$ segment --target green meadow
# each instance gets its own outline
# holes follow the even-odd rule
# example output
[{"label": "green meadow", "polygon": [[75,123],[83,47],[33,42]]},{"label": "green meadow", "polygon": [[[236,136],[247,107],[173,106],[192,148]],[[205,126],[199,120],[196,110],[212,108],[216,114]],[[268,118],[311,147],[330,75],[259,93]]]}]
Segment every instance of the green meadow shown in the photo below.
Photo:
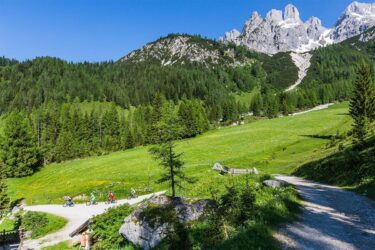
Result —
[{"label": "green meadow", "polygon": [[[326,146],[330,141],[329,137],[338,133],[345,133],[349,130],[351,123],[350,117],[347,115],[348,109],[347,103],[339,103],[325,110],[311,112],[303,115],[261,120],[249,124],[232,127],[222,127],[208,132],[195,138],[176,142],[177,151],[183,153],[186,169],[186,174],[195,178],[197,182],[188,185],[179,193],[192,197],[202,197],[209,196],[210,187],[219,185],[231,181],[231,177],[220,175],[211,169],[214,162],[219,162],[225,165],[236,168],[251,168],[256,167],[261,173],[270,174],[290,174],[297,167],[308,162],[327,156]],[[129,196],[130,188],[135,187],[140,193],[147,193],[166,189],[167,185],[160,185],[155,182],[160,177],[161,169],[148,152],[148,147],[139,147],[133,149],[114,153],[107,155],[74,160],[46,166],[32,176],[18,179],[10,179],[8,183],[9,187],[9,194],[12,199],[19,199],[24,198],[28,204],[63,203],[63,196],[69,195],[76,196],[94,191],[99,195],[99,199],[105,199],[105,193],[112,189],[120,199]]]}]

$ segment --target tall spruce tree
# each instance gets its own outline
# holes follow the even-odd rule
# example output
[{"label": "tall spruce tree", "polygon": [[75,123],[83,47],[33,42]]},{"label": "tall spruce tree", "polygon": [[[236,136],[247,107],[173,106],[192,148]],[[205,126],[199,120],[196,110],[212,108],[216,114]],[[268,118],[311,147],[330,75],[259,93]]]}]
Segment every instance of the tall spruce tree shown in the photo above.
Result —
[{"label": "tall spruce tree", "polygon": [[9,177],[20,177],[33,174],[43,163],[42,156],[33,136],[29,119],[22,113],[13,112],[7,117],[4,132],[4,137],[1,143],[1,159],[5,167],[5,171]]},{"label": "tall spruce tree", "polygon": [[4,213],[5,213],[9,206],[9,198],[7,194],[7,188],[6,181],[5,168],[3,163],[1,161],[0,164],[0,218],[2,218]]},{"label": "tall spruce tree", "polygon": [[353,94],[350,102],[350,106],[349,110],[350,114],[354,121],[353,126],[353,133],[355,142],[362,145],[364,144],[368,131],[368,126],[370,121],[374,119],[375,105],[375,92],[372,80],[371,71],[370,66],[366,64],[362,64],[358,70],[357,77],[355,81]]}]

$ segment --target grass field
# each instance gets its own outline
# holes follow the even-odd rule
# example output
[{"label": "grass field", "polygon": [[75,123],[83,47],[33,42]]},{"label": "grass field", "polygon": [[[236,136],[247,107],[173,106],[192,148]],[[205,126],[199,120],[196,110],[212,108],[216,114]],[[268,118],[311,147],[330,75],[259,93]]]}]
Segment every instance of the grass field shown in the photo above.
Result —
[{"label": "grass field", "polygon": [[258,93],[260,93],[260,87],[256,87],[250,92],[242,92],[238,94],[233,94],[233,97],[234,95],[236,101],[240,102],[241,104],[247,106],[245,107],[250,107],[251,102],[253,97]]},{"label": "grass field", "polygon": [[0,224],[0,232],[5,231],[11,231],[15,229],[15,220],[11,220],[9,217],[5,217],[1,223]]},{"label": "grass field", "polygon": [[[325,156],[325,145],[329,142],[328,135],[335,135],[338,131],[342,133],[349,129],[351,121],[347,114],[348,108],[346,103],[341,103],[324,110],[313,112],[298,116],[293,116],[269,120],[261,120],[250,124],[216,129],[198,137],[177,142],[177,150],[184,153],[184,159],[186,163],[186,174],[197,179],[196,183],[188,186],[187,190],[183,191],[183,195],[200,197],[208,195],[210,185],[214,185],[228,181],[229,177],[219,175],[210,168],[216,161],[235,168],[250,168],[255,167],[263,173],[275,173],[286,174],[290,173],[298,166]],[[9,194],[12,199],[25,198],[28,204],[52,203],[62,203],[62,197],[66,195],[74,195],[87,194],[92,191],[105,194],[109,190],[114,190],[119,197],[126,197],[131,187],[143,190],[147,192],[165,189],[166,185],[156,185],[155,181],[160,176],[160,168],[148,153],[148,147],[139,147],[134,149],[115,153],[104,156],[75,160],[46,166],[39,172],[30,177],[9,180]],[[150,185],[151,190],[144,190]]]}]

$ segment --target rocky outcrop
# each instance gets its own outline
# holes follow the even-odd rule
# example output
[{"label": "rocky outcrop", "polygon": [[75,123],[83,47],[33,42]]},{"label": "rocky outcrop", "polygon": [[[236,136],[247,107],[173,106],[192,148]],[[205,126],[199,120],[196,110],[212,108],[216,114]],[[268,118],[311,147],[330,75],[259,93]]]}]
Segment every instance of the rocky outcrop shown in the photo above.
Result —
[{"label": "rocky outcrop", "polygon": [[371,29],[366,32],[361,34],[359,38],[359,41],[363,42],[367,42],[371,40],[375,39],[375,28],[374,28],[372,29]]},{"label": "rocky outcrop", "polygon": [[244,45],[257,51],[269,54],[291,51],[301,53],[333,43],[337,43],[366,31],[369,28],[375,25],[375,4],[353,2],[346,10],[334,27],[332,29],[328,29],[323,26],[321,20],[316,17],[312,17],[305,22],[300,19],[300,15],[298,9],[294,6],[290,4],[286,6],[284,12],[277,10],[270,10],[264,19],[255,11],[249,20],[245,24],[241,33],[235,30],[227,33],[220,40],[225,43],[232,42],[238,45]]},{"label": "rocky outcrop", "polygon": [[189,43],[190,37],[184,36],[177,36],[159,40],[154,43],[148,44],[141,49],[133,52],[128,55],[122,59],[122,61],[131,60],[135,60],[138,62],[153,60],[160,61],[162,65],[169,65],[174,64],[181,59],[187,59],[191,62],[211,61],[214,63],[216,63],[219,57],[218,51],[213,51],[204,48],[195,43]]},{"label": "rocky outcrop", "polygon": [[238,169],[232,168],[225,166],[224,166],[219,163],[215,163],[212,169],[218,171],[222,174],[230,174],[234,175],[249,174],[259,174],[259,172],[255,167],[251,169]]},{"label": "rocky outcrop", "polygon": [[285,181],[281,180],[267,180],[263,181],[264,182],[262,183],[266,186],[274,188],[278,188],[283,187],[289,184]]},{"label": "rocky outcrop", "polygon": [[205,200],[200,200],[184,201],[180,198],[172,199],[165,195],[153,196],[149,201],[142,204],[131,214],[125,218],[124,223],[120,229],[119,232],[124,238],[136,245],[144,249],[149,249],[158,245],[169,233],[173,232],[174,224],[177,221],[182,223],[186,223],[190,221],[198,220],[202,216],[209,205],[209,201]]},{"label": "rocky outcrop", "polygon": [[[178,64],[181,65],[191,63],[200,63],[208,66],[215,65],[237,66],[247,64],[249,59],[238,57],[230,47],[223,49],[217,42],[203,38],[187,35],[170,35],[153,42],[146,45],[142,48],[134,51],[122,58],[119,62],[130,62],[134,63],[149,62],[157,62],[165,66]],[[238,31],[233,30],[225,35],[230,39],[234,40],[239,35]]]}]

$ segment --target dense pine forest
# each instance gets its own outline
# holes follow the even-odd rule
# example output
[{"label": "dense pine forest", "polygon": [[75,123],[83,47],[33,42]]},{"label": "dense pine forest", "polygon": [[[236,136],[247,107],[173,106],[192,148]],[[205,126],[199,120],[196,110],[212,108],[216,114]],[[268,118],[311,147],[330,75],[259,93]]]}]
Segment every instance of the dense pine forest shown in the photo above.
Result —
[{"label": "dense pine forest", "polygon": [[[218,65],[212,62],[190,62],[185,58],[182,62],[169,65],[164,65],[154,60],[135,62],[124,58],[117,62],[89,63],[71,63],[57,58],[45,57],[21,62],[5,58],[0,58],[0,112],[7,119],[3,134],[2,152],[2,162],[7,168],[8,176],[22,176],[31,174],[45,163],[57,162],[80,157],[103,154],[136,146],[154,143],[152,136],[158,123],[163,120],[163,116],[173,114],[181,129],[175,139],[193,137],[219,124],[227,124],[238,121],[248,114],[273,118],[329,102],[346,100],[351,96],[357,65],[349,62],[365,62],[375,67],[370,53],[374,48],[374,42],[360,43],[354,38],[344,43],[313,50],[312,66],[300,87],[293,91],[285,92],[285,88],[291,85],[297,78],[297,70],[288,53],[280,53],[271,57],[231,44],[227,45],[195,36],[188,36],[190,43],[221,55]],[[246,105],[235,99],[236,94],[254,92],[250,105]],[[244,63],[236,65],[222,63],[226,60],[239,60]]]}]

